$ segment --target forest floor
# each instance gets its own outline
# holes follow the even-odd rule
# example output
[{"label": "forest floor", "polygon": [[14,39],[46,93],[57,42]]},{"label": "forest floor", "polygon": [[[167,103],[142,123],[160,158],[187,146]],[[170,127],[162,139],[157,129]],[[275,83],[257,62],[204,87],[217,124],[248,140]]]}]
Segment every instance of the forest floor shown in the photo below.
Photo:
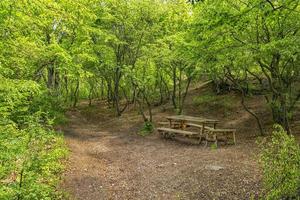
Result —
[{"label": "forest floor", "polygon": [[[195,142],[183,140],[164,140],[156,132],[148,136],[144,137],[137,134],[143,124],[141,116],[133,109],[129,109],[122,117],[116,118],[111,110],[101,102],[89,107],[83,103],[78,109],[68,112],[69,123],[62,128],[70,151],[70,155],[62,187],[70,194],[71,199],[86,200],[118,199],[136,199],[140,200],[159,199],[165,200],[170,199],[231,199],[249,199],[258,195],[261,187],[261,173],[257,160],[258,147],[255,135],[257,131],[255,122],[249,114],[242,109],[235,94],[230,94],[230,103],[225,108],[212,102],[208,105],[195,106],[195,98],[206,92],[207,89],[193,89],[187,97],[185,114],[219,119],[223,122],[220,126],[237,128],[237,146],[222,145],[217,149],[194,144]],[[252,97],[247,104],[263,118],[268,118],[261,99]],[[170,105],[154,108],[154,119],[156,123],[163,120],[166,115],[174,114]],[[225,99],[221,95],[220,99]]]}]

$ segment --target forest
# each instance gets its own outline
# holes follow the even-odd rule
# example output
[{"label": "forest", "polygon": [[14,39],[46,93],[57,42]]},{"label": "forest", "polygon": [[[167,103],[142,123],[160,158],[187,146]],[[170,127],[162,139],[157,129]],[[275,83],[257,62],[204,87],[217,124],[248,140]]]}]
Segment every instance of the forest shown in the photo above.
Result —
[{"label": "forest", "polygon": [[[91,0],[0,0],[0,199],[9,200],[90,199],[300,199],[300,0]],[[190,116],[216,118],[222,126],[235,128],[234,145],[197,145],[175,140],[164,140],[160,137],[158,128],[164,119],[168,119],[172,125],[169,115],[177,116],[175,122],[183,129],[184,120],[180,126],[178,116]],[[221,129],[208,128],[206,133],[205,124],[198,126],[204,135]],[[188,130],[172,130],[176,132],[188,134]],[[195,128],[196,124],[186,124]]]}]

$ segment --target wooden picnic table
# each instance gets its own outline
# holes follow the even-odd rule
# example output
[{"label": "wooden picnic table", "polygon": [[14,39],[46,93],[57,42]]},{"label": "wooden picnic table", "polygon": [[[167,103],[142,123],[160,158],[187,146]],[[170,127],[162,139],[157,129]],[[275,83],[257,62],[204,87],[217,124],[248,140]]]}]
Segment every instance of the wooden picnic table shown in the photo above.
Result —
[{"label": "wooden picnic table", "polygon": [[[203,138],[204,138],[206,142],[206,147],[208,142],[209,141],[215,142],[216,146],[219,138],[220,137],[226,138],[222,141],[225,141],[227,143],[228,138],[232,138],[234,145],[236,142],[235,135],[236,129],[224,129],[216,128],[216,125],[221,122],[220,121],[215,119],[210,119],[201,117],[197,117],[181,115],[178,115],[174,116],[167,116],[166,119],[170,122],[160,122],[160,124],[164,125],[168,125],[169,123],[169,128],[163,127],[157,129],[164,137],[168,136],[172,136],[172,137],[176,134],[177,134],[189,137],[199,138],[199,144],[201,143]],[[187,131],[185,127],[192,127],[199,128],[200,130],[196,132]]]},{"label": "wooden picnic table", "polygon": [[[173,126],[172,122],[179,122],[180,124],[179,128],[182,130],[184,130],[187,126],[187,125],[201,128],[200,134],[199,143],[201,143],[202,137],[205,133],[205,129],[207,125],[213,125],[214,130],[219,122],[219,120],[205,118],[201,117],[197,117],[181,115],[176,115],[174,116],[168,116],[166,117],[169,122],[171,129]],[[196,123],[198,124],[191,124],[188,122]]]},{"label": "wooden picnic table", "polygon": [[205,125],[213,125],[215,129],[216,127],[216,126],[219,122],[219,120],[205,118],[201,117],[197,117],[181,115],[177,115],[173,116],[169,116],[165,117],[169,120],[170,126],[171,127],[172,127],[172,123],[173,121],[182,123],[181,124],[181,129],[184,129],[186,126],[187,122],[191,122],[198,123],[200,125],[202,125],[202,131],[204,131]]}]

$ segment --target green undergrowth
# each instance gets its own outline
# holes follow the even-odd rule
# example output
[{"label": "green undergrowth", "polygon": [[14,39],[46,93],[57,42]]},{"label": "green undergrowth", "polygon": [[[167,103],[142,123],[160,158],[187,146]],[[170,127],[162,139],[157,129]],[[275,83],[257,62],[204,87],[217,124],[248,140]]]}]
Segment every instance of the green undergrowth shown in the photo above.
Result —
[{"label": "green undergrowth", "polygon": [[262,151],[260,155],[260,161],[262,168],[263,173],[263,177],[264,199],[270,200],[281,199],[300,199],[300,147],[299,145],[293,136],[287,134],[281,126],[275,125],[270,141],[259,142],[261,147]]},{"label": "green undergrowth", "polygon": [[149,122],[145,122],[142,127],[139,131],[138,134],[142,136],[147,136],[151,134],[154,130],[154,126],[153,123]]},{"label": "green undergrowth", "polygon": [[208,111],[212,109],[215,110],[217,110],[223,112],[225,116],[227,116],[231,114],[231,112],[233,112],[236,106],[237,99],[233,96],[227,95],[217,95],[211,91],[207,91],[200,95],[193,98],[193,103],[194,105],[202,110]]},{"label": "green undergrowth", "polygon": [[41,199],[62,199],[64,195],[55,188],[59,184],[60,178],[60,174],[64,168],[61,160],[67,156],[64,140],[62,135],[51,130],[45,128],[34,122],[30,122],[30,125],[23,129],[18,128],[15,124],[0,125],[0,148],[1,152],[0,157],[1,162],[0,171],[0,178],[1,182],[0,191],[0,199],[26,199],[30,200]]},{"label": "green undergrowth", "polygon": [[59,110],[55,110],[59,105],[50,101],[45,95],[47,95],[39,85],[32,81],[25,81],[6,79],[0,77],[0,165],[0,199],[37,200],[65,199],[65,195],[57,189],[60,183],[61,175],[64,168],[63,162],[68,153],[64,141],[62,134],[58,133],[53,130],[53,124],[57,123],[56,119],[57,113],[64,114]]}]

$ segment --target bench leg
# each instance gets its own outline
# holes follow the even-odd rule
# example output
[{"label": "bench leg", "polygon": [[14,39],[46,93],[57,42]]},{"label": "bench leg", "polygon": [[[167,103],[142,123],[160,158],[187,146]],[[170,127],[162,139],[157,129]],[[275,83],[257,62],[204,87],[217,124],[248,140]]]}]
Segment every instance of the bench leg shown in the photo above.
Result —
[{"label": "bench leg", "polygon": [[171,139],[172,135],[171,134],[167,132],[166,135],[168,136],[165,138],[170,139]]},{"label": "bench leg", "polygon": [[233,132],[233,140],[235,146],[236,144],[236,139],[235,132]]},{"label": "bench leg", "polygon": [[165,138],[166,138],[166,133],[162,131],[159,132],[162,137]]},{"label": "bench leg", "polygon": [[215,134],[214,133],[215,146],[218,147],[217,135]]},{"label": "bench leg", "polygon": [[202,135],[202,130],[200,130],[199,135],[198,145],[199,144],[203,143],[202,142],[202,138],[203,134]]},{"label": "bench leg", "polygon": [[208,144],[208,140],[209,136],[208,135],[210,134],[206,133],[205,140],[205,146],[206,148]]},{"label": "bench leg", "polygon": [[[213,141],[216,146],[217,148],[218,146],[217,136],[215,133],[213,136]],[[205,147],[207,147],[209,138],[209,134],[206,134],[206,138]]]},{"label": "bench leg", "polygon": [[202,142],[202,136],[200,134],[200,137],[198,141],[198,144],[201,144]]}]

